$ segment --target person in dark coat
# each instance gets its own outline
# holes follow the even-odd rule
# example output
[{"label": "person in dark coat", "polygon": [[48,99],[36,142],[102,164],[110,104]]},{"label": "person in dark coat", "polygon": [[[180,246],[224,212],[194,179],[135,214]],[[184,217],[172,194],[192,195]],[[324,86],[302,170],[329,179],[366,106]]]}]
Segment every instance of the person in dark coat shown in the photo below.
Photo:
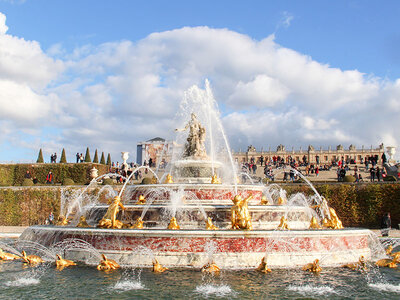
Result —
[{"label": "person in dark coat", "polygon": [[388,211],[383,217],[381,223],[381,230],[382,236],[387,237],[389,236],[389,232],[391,227],[391,221],[390,214]]}]

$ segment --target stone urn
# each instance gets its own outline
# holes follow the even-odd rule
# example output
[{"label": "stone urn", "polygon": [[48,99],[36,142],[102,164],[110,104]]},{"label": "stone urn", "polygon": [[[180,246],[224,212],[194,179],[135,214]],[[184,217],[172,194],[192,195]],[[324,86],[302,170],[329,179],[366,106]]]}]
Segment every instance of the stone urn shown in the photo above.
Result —
[{"label": "stone urn", "polygon": [[129,152],[121,152],[121,157],[123,161],[122,165],[123,167],[123,169],[127,170],[128,166],[127,161],[129,157]]},{"label": "stone urn", "polygon": [[98,171],[94,166],[90,171],[90,176],[91,180],[92,180],[98,177]]}]

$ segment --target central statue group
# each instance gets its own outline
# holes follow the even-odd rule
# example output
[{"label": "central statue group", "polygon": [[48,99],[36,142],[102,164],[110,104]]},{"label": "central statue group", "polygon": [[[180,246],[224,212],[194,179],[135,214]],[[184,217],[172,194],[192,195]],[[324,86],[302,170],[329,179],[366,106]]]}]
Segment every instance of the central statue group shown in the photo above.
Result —
[{"label": "central statue group", "polygon": [[192,113],[191,115],[191,119],[186,125],[183,129],[175,129],[175,131],[184,131],[189,129],[189,133],[187,138],[187,142],[185,143],[185,147],[183,155],[183,158],[203,159],[207,158],[207,155],[205,147],[205,142],[206,130],[198,120],[196,114]]}]

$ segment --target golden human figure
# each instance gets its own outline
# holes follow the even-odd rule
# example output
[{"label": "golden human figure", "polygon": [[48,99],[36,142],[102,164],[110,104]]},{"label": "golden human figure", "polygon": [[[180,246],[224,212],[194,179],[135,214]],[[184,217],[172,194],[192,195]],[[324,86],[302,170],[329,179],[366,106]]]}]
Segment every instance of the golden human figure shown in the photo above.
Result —
[{"label": "golden human figure", "polygon": [[212,222],[212,220],[209,216],[206,221],[206,230],[216,230],[218,229]]},{"label": "golden human figure", "polygon": [[142,229],[144,228],[143,221],[141,217],[140,217],[136,220],[135,224],[130,228],[137,229]]},{"label": "golden human figure", "polygon": [[84,228],[88,228],[90,227],[86,220],[85,216],[81,216],[79,222],[76,227]]},{"label": "golden human figure", "polygon": [[214,174],[211,179],[211,184],[221,184],[221,180],[216,176],[218,175],[214,173]]},{"label": "golden human figure", "polygon": [[154,258],[153,261],[153,272],[156,273],[162,273],[164,272],[169,269],[168,268],[164,267],[160,264],[156,258]]},{"label": "golden human figure", "polygon": [[60,214],[57,220],[56,225],[57,226],[64,226],[68,225],[68,220],[65,216],[61,215]]},{"label": "golden human figure", "polygon": [[286,199],[280,196],[279,195],[278,201],[278,205],[282,205],[286,204]]},{"label": "golden human figure", "polygon": [[98,227],[103,228],[122,228],[123,224],[122,222],[116,219],[118,213],[120,208],[124,210],[125,210],[125,208],[121,202],[121,198],[119,196],[115,196],[112,202],[108,208],[107,211],[103,217],[99,222]]},{"label": "golden human figure", "polygon": [[220,268],[212,261],[204,265],[201,270],[203,273],[214,274],[218,274],[220,272]]},{"label": "golden human figure", "polygon": [[318,222],[316,218],[316,217],[313,216],[311,219],[309,229],[321,229],[321,227]]},{"label": "golden human figure", "polygon": [[266,196],[264,194],[261,198],[261,200],[260,204],[263,205],[268,205],[269,203],[269,201],[268,201]]},{"label": "golden human figure", "polygon": [[171,174],[167,174],[166,178],[164,182],[164,183],[169,184],[173,183],[173,180]]},{"label": "golden human figure", "polygon": [[65,267],[76,265],[76,263],[70,260],[64,259],[59,255],[57,254],[56,266],[58,270],[62,271]]},{"label": "golden human figure", "polygon": [[328,228],[335,229],[343,229],[343,227],[342,223],[338,217],[335,210],[333,208],[329,207],[330,218],[324,218],[323,223],[324,226]]},{"label": "golden human figure", "polygon": [[319,259],[316,259],[315,261],[304,266],[303,266],[302,270],[304,271],[308,271],[317,274],[315,273],[319,273],[322,269],[319,265]]},{"label": "golden human figure", "polygon": [[243,198],[239,195],[237,195],[231,200],[233,201],[233,205],[231,209],[231,228],[234,229],[244,229],[251,230],[252,228],[251,216],[249,211],[248,208],[248,202],[254,197],[251,195],[245,199],[241,199]]},{"label": "golden human figure", "polygon": [[172,217],[168,226],[168,229],[173,230],[179,230],[180,228],[180,226],[179,226],[175,217]]},{"label": "golden human figure", "polygon": [[264,256],[262,259],[262,260],[260,264],[256,270],[262,273],[267,273],[265,274],[272,272],[271,269],[268,268],[267,265],[266,257]]},{"label": "golden human figure", "polygon": [[41,263],[45,262],[44,261],[42,258],[36,255],[27,255],[25,251],[22,251],[22,257],[21,257],[25,262],[26,263],[31,265],[35,265]]},{"label": "golden human figure", "polygon": [[103,271],[110,271],[115,270],[121,267],[120,266],[115,260],[109,259],[103,254],[102,255],[102,259],[97,267],[98,270]]},{"label": "golden human figure", "polygon": [[283,215],[280,220],[280,224],[279,224],[277,229],[280,230],[289,230],[289,226],[288,225],[287,220]]},{"label": "golden human figure", "polygon": [[16,260],[21,258],[21,257],[10,253],[4,252],[1,248],[0,250],[0,260]]},{"label": "golden human figure", "polygon": [[143,195],[139,195],[138,202],[137,200],[136,204],[140,204],[141,205],[146,203],[146,200],[144,196]]}]

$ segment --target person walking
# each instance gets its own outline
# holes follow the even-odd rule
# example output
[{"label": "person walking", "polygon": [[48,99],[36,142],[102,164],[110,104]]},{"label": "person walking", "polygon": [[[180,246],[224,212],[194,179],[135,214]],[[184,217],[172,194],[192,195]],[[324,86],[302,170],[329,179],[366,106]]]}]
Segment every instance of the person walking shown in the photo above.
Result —
[{"label": "person walking", "polygon": [[376,172],[374,167],[373,166],[370,168],[370,172],[371,182],[374,182],[375,180],[375,172]]},{"label": "person walking", "polygon": [[387,237],[389,236],[389,232],[391,228],[391,222],[390,213],[388,212],[382,217],[381,226],[381,232],[383,237]]},{"label": "person walking", "polygon": [[379,166],[377,166],[376,169],[376,176],[378,183],[380,181],[381,173]]},{"label": "person walking", "polygon": [[51,171],[47,174],[46,179],[46,184],[52,184],[53,182],[53,175]]}]

